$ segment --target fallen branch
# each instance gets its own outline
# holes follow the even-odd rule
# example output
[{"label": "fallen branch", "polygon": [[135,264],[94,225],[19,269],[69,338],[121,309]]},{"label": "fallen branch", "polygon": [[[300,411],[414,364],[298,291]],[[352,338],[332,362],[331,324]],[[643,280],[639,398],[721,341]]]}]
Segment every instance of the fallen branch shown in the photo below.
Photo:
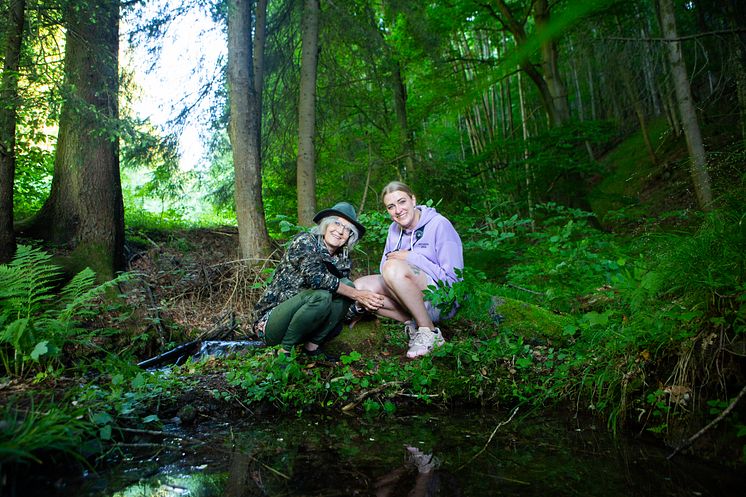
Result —
[{"label": "fallen branch", "polygon": [[390,386],[395,386],[401,385],[402,381],[393,381],[389,382],[385,382],[379,386],[373,389],[364,392],[359,395],[351,402],[345,405],[342,409],[342,411],[349,411],[355,407],[366,398],[371,395],[379,393],[385,389]]},{"label": "fallen branch", "polygon": [[529,293],[536,295],[542,296],[546,295],[542,292],[540,292],[526,288],[513,284],[510,283],[506,285],[509,287]]},{"label": "fallen branch", "polygon": [[473,461],[483,453],[499,429],[510,422],[518,411],[520,406],[516,406],[513,410],[508,419],[499,423],[498,424],[493,431],[485,444],[480,451],[470,458],[470,460],[465,463],[458,468],[458,471],[462,469]]},{"label": "fallen branch", "polygon": [[726,409],[721,412],[719,416],[712,421],[688,439],[681,445],[676,448],[672,453],[667,456],[667,460],[669,460],[682,450],[688,447],[706,432],[717,424],[730,413],[738,402],[746,393],[746,384],[739,393]]}]

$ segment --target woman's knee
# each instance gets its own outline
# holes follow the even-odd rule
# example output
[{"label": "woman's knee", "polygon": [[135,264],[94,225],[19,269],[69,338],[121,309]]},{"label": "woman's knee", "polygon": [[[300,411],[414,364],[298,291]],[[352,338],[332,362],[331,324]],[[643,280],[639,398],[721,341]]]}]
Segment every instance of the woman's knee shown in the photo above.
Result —
[{"label": "woman's knee", "polygon": [[384,280],[387,283],[399,281],[403,278],[408,278],[412,276],[411,268],[407,262],[399,260],[389,260],[383,264],[381,273]]},{"label": "woman's knee", "polygon": [[327,308],[331,303],[333,297],[332,293],[326,290],[309,290],[310,294],[307,299],[305,306],[308,307],[318,307]]},{"label": "woman's knee", "polygon": [[354,282],[354,287],[359,290],[363,290],[378,293],[384,293],[386,289],[383,281],[380,275],[370,275],[357,278]]}]

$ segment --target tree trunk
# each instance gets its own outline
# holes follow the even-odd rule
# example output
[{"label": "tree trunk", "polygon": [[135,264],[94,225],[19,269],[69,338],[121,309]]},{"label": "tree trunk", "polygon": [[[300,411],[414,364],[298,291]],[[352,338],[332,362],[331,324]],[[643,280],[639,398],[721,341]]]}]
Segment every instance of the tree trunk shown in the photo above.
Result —
[{"label": "tree trunk", "polygon": [[270,250],[270,244],[265,222],[262,195],[260,132],[260,104],[258,99],[252,54],[251,24],[253,0],[230,0],[228,15],[228,78],[230,109],[229,134],[232,147],[235,179],[235,198],[240,251],[243,258],[252,261],[266,256]]},{"label": "tree trunk", "polygon": [[87,1],[76,2],[63,12],[66,30],[64,71],[65,81],[51,192],[44,206],[31,221],[25,224],[27,233],[73,249],[64,263],[74,273],[89,265],[101,278],[111,278],[117,270],[124,269],[123,247],[124,239],[123,205],[119,167],[119,149],[117,129],[118,103],[119,0]]},{"label": "tree trunk", "polygon": [[[542,75],[526,57],[519,62],[520,69],[531,79],[538,89],[541,101],[546,111],[550,126],[556,126],[561,125],[564,121],[565,115],[556,108],[555,96],[545,77],[547,75]],[[513,35],[517,46],[522,47],[526,42],[527,36],[523,25],[518,22],[513,15],[505,0],[497,0],[497,7],[503,17],[500,21]],[[565,93],[565,108],[567,102]]]},{"label": "tree trunk", "polygon": [[305,0],[302,21],[302,43],[299,110],[299,135],[297,165],[297,177],[298,221],[300,225],[309,226],[313,224],[313,220],[316,210],[316,174],[314,141],[315,131],[315,115],[316,87],[318,56],[319,9],[319,0]]},{"label": "tree trunk", "polygon": [[405,166],[402,176],[406,181],[410,173],[414,172],[414,149],[412,136],[408,123],[406,104],[407,98],[406,88],[401,73],[401,66],[398,60],[394,60],[391,64],[392,74],[392,81],[395,109],[399,127],[399,135],[400,145],[405,162]]},{"label": "tree trunk", "polygon": [[[553,125],[558,127],[570,119],[567,90],[559,72],[558,53],[555,42],[551,39],[542,44],[541,49],[542,59],[543,75],[550,93],[552,106],[554,110],[553,117]],[[546,29],[550,16],[550,11],[548,0],[537,0],[534,6],[535,20],[538,33]]]},{"label": "tree trunk", "polygon": [[706,211],[711,209],[712,197],[709,173],[707,169],[707,161],[702,137],[685,65],[677,32],[674,9],[672,0],[658,0],[660,9],[662,34],[668,40],[666,43],[669,57],[670,67],[690,158],[690,170],[700,208]]},{"label": "tree trunk", "polygon": [[7,263],[13,258],[16,248],[16,242],[13,224],[13,202],[15,167],[15,139],[18,98],[18,72],[22,42],[25,8],[25,0],[11,0],[10,5],[6,37],[5,57],[0,88],[0,242],[0,263]]},{"label": "tree trunk", "polygon": [[255,15],[256,22],[254,29],[253,61],[254,71],[254,87],[256,95],[258,121],[258,127],[260,139],[259,143],[261,149],[261,129],[263,106],[264,66],[264,58],[266,39],[267,0],[257,0]]},{"label": "tree trunk", "polygon": [[528,145],[529,135],[527,123],[528,118],[525,106],[525,101],[523,89],[523,85],[520,73],[518,73],[519,106],[522,126],[523,150],[523,156],[525,177],[526,193],[526,197],[529,216],[531,222],[532,232],[535,226],[534,217],[534,201],[532,193],[533,187],[531,166],[529,160],[529,154]]}]

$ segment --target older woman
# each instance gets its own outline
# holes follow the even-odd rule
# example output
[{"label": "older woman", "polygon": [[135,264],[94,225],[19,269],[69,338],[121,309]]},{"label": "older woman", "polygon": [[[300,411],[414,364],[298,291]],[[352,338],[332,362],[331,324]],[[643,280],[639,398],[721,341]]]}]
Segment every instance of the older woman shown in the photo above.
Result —
[{"label": "older woman", "polygon": [[355,281],[355,287],[385,295],[382,305],[373,300],[373,307],[367,302],[359,301],[358,309],[364,309],[403,322],[410,338],[407,357],[414,358],[427,354],[434,348],[443,344],[444,340],[440,330],[435,325],[442,317],[439,309],[423,299],[423,290],[430,286],[450,285],[458,280],[456,269],[464,268],[462,244],[459,236],[450,222],[433,208],[417,204],[414,193],[406,184],[395,181],[385,186],[382,193],[382,201],[392,221],[389,230],[381,262],[379,275],[369,275]]},{"label": "older woman", "polygon": [[294,237],[277,267],[271,282],[255,306],[255,317],[254,330],[269,345],[281,345],[284,351],[290,351],[293,346],[304,342],[303,352],[312,356],[323,356],[328,358],[319,347],[324,342],[338,329],[350,304],[355,300],[368,308],[383,305],[383,296],[371,291],[355,289],[350,280],[351,262],[349,251],[365,232],[365,228],[358,222],[354,207],[347,202],[339,202],[331,208],[320,211],[313,219],[318,224],[309,232],[302,232]]}]

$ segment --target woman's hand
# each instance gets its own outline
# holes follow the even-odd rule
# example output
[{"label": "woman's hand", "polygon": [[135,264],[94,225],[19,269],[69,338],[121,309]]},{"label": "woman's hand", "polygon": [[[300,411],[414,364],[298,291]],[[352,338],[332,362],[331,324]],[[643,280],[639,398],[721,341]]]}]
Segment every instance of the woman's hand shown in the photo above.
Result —
[{"label": "woman's hand", "polygon": [[389,260],[399,260],[406,261],[408,256],[409,251],[403,250],[396,250],[398,251],[393,251],[386,254],[386,259]]},{"label": "woman's hand", "polygon": [[384,306],[384,296],[380,294],[373,292],[365,290],[361,290],[357,292],[355,299],[362,307],[371,312],[375,312]]}]

